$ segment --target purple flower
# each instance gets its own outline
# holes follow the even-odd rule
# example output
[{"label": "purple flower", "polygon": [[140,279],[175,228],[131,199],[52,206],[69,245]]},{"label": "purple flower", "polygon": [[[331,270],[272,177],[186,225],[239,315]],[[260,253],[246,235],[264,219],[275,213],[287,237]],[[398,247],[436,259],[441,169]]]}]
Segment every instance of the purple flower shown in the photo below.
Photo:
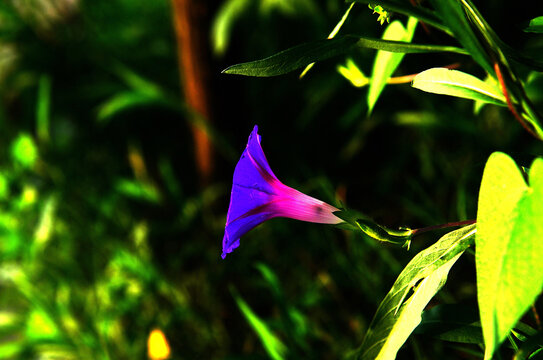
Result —
[{"label": "purple flower", "polygon": [[266,220],[276,217],[286,217],[309,222],[331,224],[336,224],[343,221],[332,213],[339,209],[324,202],[304,194],[280,182],[271,169],[260,144],[261,136],[257,134],[258,128],[256,124],[249,137],[248,144],[235,168],[231,196],[224,233],[222,259],[240,245],[240,237]]}]

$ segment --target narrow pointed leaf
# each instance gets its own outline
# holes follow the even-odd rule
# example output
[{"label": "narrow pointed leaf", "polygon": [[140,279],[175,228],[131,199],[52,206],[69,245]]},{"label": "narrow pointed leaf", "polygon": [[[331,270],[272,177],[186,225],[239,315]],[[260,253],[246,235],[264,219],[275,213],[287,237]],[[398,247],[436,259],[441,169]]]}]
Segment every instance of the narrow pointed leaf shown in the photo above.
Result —
[{"label": "narrow pointed leaf", "polygon": [[497,105],[506,106],[505,99],[498,86],[494,86],[490,83],[479,79],[469,74],[456,70],[452,70],[445,68],[432,68],[420,73],[413,79],[412,86],[423,91],[438,94],[454,96]]},{"label": "narrow pointed leaf", "polygon": [[275,76],[285,74],[306,66],[314,62],[321,61],[338,56],[351,54],[367,48],[392,52],[405,53],[417,53],[450,52],[462,54],[466,54],[465,50],[451,46],[444,46],[424,44],[413,44],[400,41],[390,41],[379,39],[350,35],[346,35],[332,39],[319,40],[302,44],[285,50],[264,59],[233,65],[224,70],[223,73],[249,76],[264,77]]},{"label": "narrow pointed leaf", "polygon": [[533,163],[529,173],[529,186],[525,181],[521,171],[510,157],[502,153],[494,153],[489,159],[484,171],[479,197],[476,249],[477,289],[481,321],[485,343],[485,359],[490,359],[498,347],[541,292],[543,287],[543,220],[543,159],[538,159]]},{"label": "narrow pointed leaf", "polygon": [[493,74],[494,72],[489,56],[475,34],[459,1],[455,0],[431,0],[430,2],[437,12],[444,24],[451,30],[458,41],[470,54],[477,63],[488,73]]},{"label": "narrow pointed leaf", "polygon": [[270,357],[275,360],[280,360],[285,358],[287,348],[276,335],[269,329],[268,325],[255,314],[249,306],[232,287],[231,292],[240,310],[249,323],[260,339],[264,348]]},{"label": "narrow pointed leaf", "polygon": [[[331,39],[335,37],[347,19],[351,11],[355,4],[354,1],[347,9],[342,17],[331,32],[328,37],[328,39]],[[308,65],[307,65],[300,75],[299,77],[300,79],[304,77],[311,69],[314,65],[316,63],[312,63]]]},{"label": "narrow pointed leaf", "polygon": [[[399,65],[405,54],[401,53],[393,53],[381,50],[377,52],[374,61],[367,98],[368,108],[368,112],[370,114],[387,82]],[[388,25],[383,34],[383,40],[403,41],[409,43],[412,39],[416,28],[417,20],[410,16],[407,27],[404,27],[400,21],[394,21]]]},{"label": "narrow pointed leaf", "polygon": [[445,283],[449,271],[459,257],[473,242],[473,238],[476,231],[474,224],[446,234],[433,245],[416,255],[404,269],[383,301],[380,305],[361,346],[357,351],[356,359],[394,359],[397,352],[421,321],[421,314],[428,303]]}]

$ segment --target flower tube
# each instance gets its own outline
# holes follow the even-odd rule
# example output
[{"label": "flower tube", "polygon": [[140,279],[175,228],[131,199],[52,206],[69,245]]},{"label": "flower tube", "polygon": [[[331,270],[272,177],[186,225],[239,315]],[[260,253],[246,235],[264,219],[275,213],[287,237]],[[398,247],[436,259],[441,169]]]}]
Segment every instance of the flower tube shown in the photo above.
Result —
[{"label": "flower tube", "polygon": [[261,137],[258,133],[258,126],[255,125],[249,137],[247,145],[235,168],[230,203],[228,211],[223,239],[223,246],[222,259],[240,245],[240,237],[266,220],[276,217],[285,217],[314,223],[337,224],[344,221],[337,217],[332,213],[340,210],[320,200],[313,198],[285,185],[277,179],[270,167],[260,144]]}]

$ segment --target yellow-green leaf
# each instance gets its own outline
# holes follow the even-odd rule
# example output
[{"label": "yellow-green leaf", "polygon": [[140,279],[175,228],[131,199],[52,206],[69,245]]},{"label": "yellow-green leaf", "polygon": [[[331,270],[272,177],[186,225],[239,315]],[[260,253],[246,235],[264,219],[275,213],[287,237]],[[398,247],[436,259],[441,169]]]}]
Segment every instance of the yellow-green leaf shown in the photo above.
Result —
[{"label": "yellow-green leaf", "polygon": [[523,174],[512,159],[504,153],[493,153],[489,159],[485,168],[480,190],[477,220],[476,259],[478,299],[485,346],[485,359],[491,359],[495,351],[543,289],[543,199],[543,159],[538,159],[533,163],[529,173],[529,185],[525,182]]},{"label": "yellow-green leaf", "polygon": [[473,238],[476,231],[474,224],[446,234],[433,245],[416,255],[405,268],[399,276],[392,288],[380,305],[361,346],[357,351],[357,359],[368,360],[380,359],[385,360],[394,359],[397,352],[420,322],[422,312],[428,303],[445,283],[449,271],[459,257],[473,242]]},{"label": "yellow-green leaf", "polygon": [[412,86],[423,91],[438,94],[454,96],[503,106],[506,106],[505,98],[497,85],[490,82],[486,82],[466,73],[456,70],[452,70],[445,68],[431,68],[420,73],[413,79]]}]

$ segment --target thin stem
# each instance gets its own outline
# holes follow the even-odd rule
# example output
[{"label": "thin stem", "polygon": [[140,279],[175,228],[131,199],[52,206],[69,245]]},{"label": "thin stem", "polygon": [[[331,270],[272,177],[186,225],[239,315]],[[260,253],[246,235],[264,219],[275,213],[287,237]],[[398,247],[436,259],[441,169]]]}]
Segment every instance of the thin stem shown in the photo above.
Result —
[{"label": "thin stem", "polygon": [[495,72],[498,79],[500,88],[504,96],[509,109],[517,120],[518,120],[525,130],[529,132],[533,136],[539,139],[538,135],[528,126],[523,118],[519,115],[514,106],[511,100],[499,65],[496,61],[494,67]]},{"label": "thin stem", "polygon": [[413,236],[426,232],[440,229],[445,228],[469,225],[476,223],[476,220],[466,220],[464,221],[454,222],[426,227],[422,228],[416,229],[411,230],[411,236]]},{"label": "thin stem", "polygon": [[[392,77],[388,79],[387,84],[402,84],[409,83],[420,73],[416,73],[414,74],[406,75],[402,76]],[[448,65],[442,67],[449,69],[455,69],[461,66],[460,65],[459,63],[454,63],[449,65]]]},{"label": "thin stem", "polygon": [[542,326],[541,321],[539,315],[535,306],[535,304],[532,304],[531,307],[532,312],[536,322],[538,329],[541,330],[542,328]]}]

